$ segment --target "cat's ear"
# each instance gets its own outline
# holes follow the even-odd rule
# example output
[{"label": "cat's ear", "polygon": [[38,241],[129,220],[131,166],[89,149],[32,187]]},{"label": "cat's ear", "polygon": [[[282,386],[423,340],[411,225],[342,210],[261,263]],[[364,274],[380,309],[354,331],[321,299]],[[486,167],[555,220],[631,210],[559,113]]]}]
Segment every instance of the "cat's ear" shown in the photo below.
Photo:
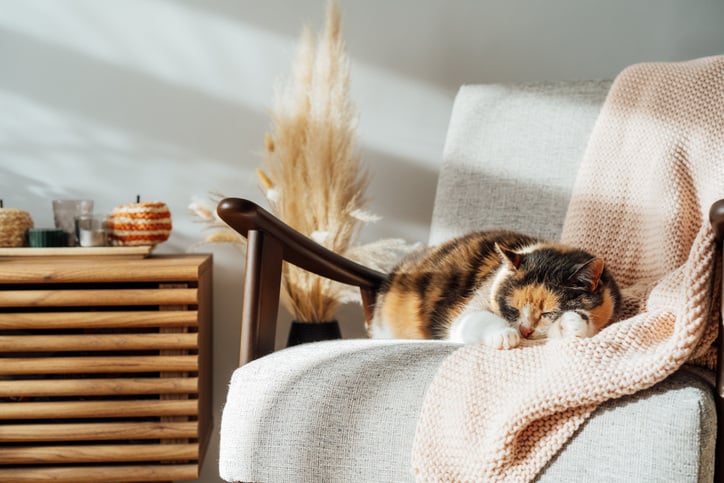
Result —
[{"label": "cat's ear", "polygon": [[509,269],[513,270],[518,269],[522,261],[522,255],[511,250],[504,246],[499,244],[496,241],[495,248],[498,253],[501,257],[501,259],[506,265]]},{"label": "cat's ear", "polygon": [[595,291],[598,286],[604,266],[604,262],[602,258],[596,257],[579,266],[570,278],[577,286],[580,286],[592,292]]}]

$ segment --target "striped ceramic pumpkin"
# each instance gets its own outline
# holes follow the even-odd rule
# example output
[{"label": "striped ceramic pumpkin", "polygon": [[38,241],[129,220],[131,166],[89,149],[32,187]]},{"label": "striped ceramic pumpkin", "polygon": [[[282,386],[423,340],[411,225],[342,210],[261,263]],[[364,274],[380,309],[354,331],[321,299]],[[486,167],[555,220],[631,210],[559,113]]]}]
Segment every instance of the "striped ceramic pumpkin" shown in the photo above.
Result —
[{"label": "striped ceramic pumpkin", "polygon": [[115,208],[109,217],[110,243],[115,246],[138,246],[155,245],[167,240],[172,230],[171,214],[167,205],[162,202],[141,202],[122,205]]}]

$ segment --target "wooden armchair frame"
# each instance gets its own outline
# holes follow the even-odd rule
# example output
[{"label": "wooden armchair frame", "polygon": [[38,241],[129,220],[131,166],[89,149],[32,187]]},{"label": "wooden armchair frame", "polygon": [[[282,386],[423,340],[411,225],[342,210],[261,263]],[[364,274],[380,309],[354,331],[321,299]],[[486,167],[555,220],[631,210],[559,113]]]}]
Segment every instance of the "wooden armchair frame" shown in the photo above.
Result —
[{"label": "wooden armchair frame", "polygon": [[279,303],[282,262],[287,262],[329,279],[360,288],[366,325],[370,323],[377,290],[386,275],[361,265],[325,248],[293,229],[253,202],[237,198],[225,198],[218,204],[217,211],[220,217],[232,228],[247,238],[246,266],[244,276],[244,289],[242,301],[242,326],[240,348],[240,365],[273,352]]}]

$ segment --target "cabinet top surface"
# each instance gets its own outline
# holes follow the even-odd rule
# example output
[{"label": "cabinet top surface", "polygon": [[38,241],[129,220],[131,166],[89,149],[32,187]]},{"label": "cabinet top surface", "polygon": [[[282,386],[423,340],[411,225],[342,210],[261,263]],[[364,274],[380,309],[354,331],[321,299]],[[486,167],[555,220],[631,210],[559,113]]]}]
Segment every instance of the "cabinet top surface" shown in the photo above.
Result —
[{"label": "cabinet top surface", "polygon": [[13,283],[31,283],[76,282],[107,280],[120,281],[167,280],[197,280],[211,265],[211,254],[180,254],[178,255],[155,255],[145,258],[103,258],[82,256],[61,258],[43,257],[29,257],[0,259],[0,284]]}]

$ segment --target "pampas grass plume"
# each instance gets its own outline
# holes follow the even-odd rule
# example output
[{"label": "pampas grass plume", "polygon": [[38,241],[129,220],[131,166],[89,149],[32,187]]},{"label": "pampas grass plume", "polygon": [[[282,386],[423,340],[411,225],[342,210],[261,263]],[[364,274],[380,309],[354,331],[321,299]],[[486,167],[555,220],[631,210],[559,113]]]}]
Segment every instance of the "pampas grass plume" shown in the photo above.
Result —
[{"label": "pampas grass plume", "polygon": [[[342,34],[341,17],[337,0],[328,0],[324,29],[316,36],[307,27],[303,28],[289,79],[275,86],[271,112],[271,127],[264,139],[264,166],[256,170],[256,176],[274,215],[298,231],[333,251],[370,267],[386,272],[405,253],[414,248],[401,240],[381,240],[367,245],[357,246],[356,240],[362,225],[380,219],[367,211],[365,191],[369,183],[368,173],[362,165],[356,139],[358,113],[350,97],[350,64]],[[333,320],[340,304],[352,300],[359,301],[359,291],[320,277],[285,263],[282,269],[282,303],[298,322],[320,322]],[[239,243],[239,238],[223,231],[208,236],[207,241]],[[198,216],[208,216],[196,206]]]},{"label": "pampas grass plume", "polygon": [[[368,177],[361,164],[356,142],[357,112],[350,98],[350,80],[349,61],[341,30],[341,19],[337,0],[330,0],[327,5],[325,27],[316,38],[307,27],[303,29],[291,75],[286,83],[277,87],[273,104],[271,132],[266,135],[264,168],[257,171],[260,183],[272,205],[273,213],[290,226],[331,250],[344,255],[352,246],[361,221],[352,214],[363,211]],[[296,320],[309,322],[332,320],[338,308],[340,289],[332,282],[286,264],[283,269],[283,287],[289,307]]]}]

